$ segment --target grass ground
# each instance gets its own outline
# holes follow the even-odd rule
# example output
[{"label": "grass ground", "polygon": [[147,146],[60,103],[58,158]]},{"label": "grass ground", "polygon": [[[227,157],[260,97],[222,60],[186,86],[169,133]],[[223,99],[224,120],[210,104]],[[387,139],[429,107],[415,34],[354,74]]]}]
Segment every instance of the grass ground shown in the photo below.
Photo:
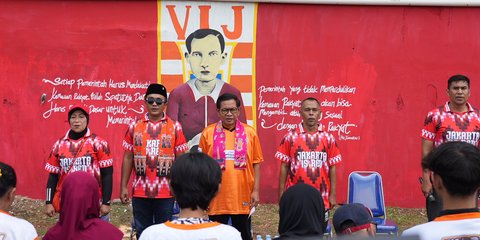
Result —
[{"label": "grass ground", "polygon": [[[43,213],[44,209],[44,202],[40,200],[35,200],[18,196],[17,197],[11,209],[11,213],[16,216],[27,220],[33,224],[36,228],[39,236],[43,236],[49,228],[55,224],[57,218],[52,218],[48,217]],[[259,234],[263,236],[269,234],[273,236],[277,234],[277,228],[279,220],[278,211],[278,205],[274,204],[260,204],[255,213],[252,222],[254,235]],[[415,225],[426,222],[426,214],[424,209],[409,209],[394,207],[387,207],[387,216],[398,224],[400,230],[399,233],[408,228]],[[129,239],[131,229],[130,226],[132,216],[131,208],[119,203],[112,204],[111,222],[125,233],[125,239]]]}]

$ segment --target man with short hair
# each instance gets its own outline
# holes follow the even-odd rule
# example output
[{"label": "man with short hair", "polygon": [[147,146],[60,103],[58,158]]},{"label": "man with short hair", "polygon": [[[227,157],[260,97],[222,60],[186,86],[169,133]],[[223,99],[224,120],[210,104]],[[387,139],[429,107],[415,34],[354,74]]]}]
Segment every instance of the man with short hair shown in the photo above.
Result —
[{"label": "man with short hair", "polygon": [[132,202],[135,227],[137,231],[137,239],[145,229],[151,225],[165,222],[171,219],[174,200],[169,188],[168,179],[170,168],[176,157],[188,150],[188,147],[180,123],[169,119],[164,112],[167,104],[167,90],[162,84],[150,84],[145,95],[145,104],[148,111],[144,119],[140,119],[131,123],[128,128],[123,142],[124,154],[124,158],[122,166],[120,200],[124,203],[130,203],[127,185],[133,168],[134,170],[134,179],[132,185]]},{"label": "man with short hair", "polygon": [[299,124],[297,129],[293,129],[284,136],[274,157],[281,162],[279,182],[279,199],[286,189],[298,183],[304,183],[312,185],[320,192],[323,197],[324,203],[326,210],[326,220],[328,220],[328,209],[332,209],[336,204],[336,165],[342,161],[341,154],[333,135],[325,131],[325,128],[319,121],[321,113],[319,100],[313,98],[307,98],[302,101],[300,112],[303,121]]},{"label": "man with short hair", "polygon": [[[480,148],[480,111],[467,102],[470,95],[470,79],[463,75],[453,75],[448,81],[447,93],[450,99],[444,106],[441,106],[429,112],[425,119],[421,135],[422,139],[422,158],[424,158],[435,148],[444,142],[457,141],[466,142]],[[435,191],[432,191],[432,186],[429,180],[429,173],[428,169],[423,169],[422,191],[427,199],[427,210],[428,220],[430,221],[437,217],[443,205],[436,195]]]},{"label": "man with short hair", "polygon": [[477,200],[477,193],[480,187],[480,150],[471,144],[463,142],[446,142],[436,148],[422,160],[422,167],[429,170],[432,186],[443,203],[443,209],[438,217],[430,222],[413,227],[404,231],[402,235],[407,236],[418,235],[421,240],[435,240],[442,239],[446,240],[461,239],[480,239],[480,212],[476,206]]},{"label": "man with short hair", "polygon": [[[190,80],[174,89],[170,94],[169,99],[169,106],[167,110],[167,114],[171,119],[179,121],[182,124],[184,133],[190,147],[198,145],[201,132],[204,128],[213,123],[217,122],[219,118],[215,110],[216,100],[219,96],[225,93],[230,93],[235,95],[240,101],[241,105],[243,105],[241,94],[238,89],[222,80],[217,77],[221,66],[225,63],[227,56],[225,49],[225,41],[223,35],[215,29],[198,29],[189,35],[186,40],[187,51],[185,54],[185,59],[189,64],[195,78]],[[246,117],[245,110],[241,107],[239,118],[241,122],[246,122]]]},{"label": "man with short hair", "polygon": [[240,231],[243,240],[249,240],[252,238],[248,215],[251,208],[256,206],[259,202],[260,170],[260,164],[263,160],[262,152],[259,139],[254,129],[250,126],[238,120],[240,112],[240,100],[233,94],[226,93],[220,96],[217,100],[217,110],[220,121],[207,127],[202,133],[199,146],[199,149],[216,159],[218,163],[223,171],[222,182],[219,193],[212,202],[208,213],[211,220],[217,221],[226,224],[231,217],[233,227]]},{"label": "man with short hair", "polygon": [[352,203],[350,204],[343,205],[336,210],[333,216],[333,224],[337,235],[351,235],[369,237],[374,237],[376,234],[376,226],[373,221],[373,217],[370,209],[359,203]]}]

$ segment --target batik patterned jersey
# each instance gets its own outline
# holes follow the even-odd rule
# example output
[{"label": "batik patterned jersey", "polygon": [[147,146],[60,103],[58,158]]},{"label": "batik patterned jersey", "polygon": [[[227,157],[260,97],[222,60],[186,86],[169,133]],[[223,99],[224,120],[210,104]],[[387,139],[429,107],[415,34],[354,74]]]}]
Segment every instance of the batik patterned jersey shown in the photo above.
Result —
[{"label": "batik patterned jersey", "polygon": [[323,125],[319,124],[318,131],[311,133],[307,133],[303,128],[302,123],[300,123],[297,128],[285,135],[275,155],[276,159],[290,166],[285,186],[285,190],[298,183],[305,183],[313,186],[321,192],[324,202],[326,208],[330,208],[329,198],[330,188],[329,168],[334,165],[338,164],[342,159],[340,152],[333,135],[325,131]]},{"label": "batik patterned jersey", "polygon": [[479,110],[474,108],[467,102],[468,111],[463,113],[452,112],[449,106],[449,101],[443,106],[439,107],[429,112],[425,120],[421,136],[424,139],[434,142],[435,148],[444,142],[457,141],[466,142],[478,147],[480,147],[480,123]]},{"label": "batik patterned jersey", "polygon": [[73,140],[68,137],[68,133],[62,138],[56,141],[45,166],[45,170],[50,173],[59,174],[60,177],[57,186],[57,191],[60,190],[66,175],[73,172],[82,171],[90,173],[101,183],[100,168],[104,168],[113,166],[113,160],[110,154],[110,149],[108,144],[105,140],[93,133],[88,129],[84,137],[77,140]]},{"label": "batik patterned jersey", "polygon": [[170,168],[176,156],[188,150],[188,146],[184,137],[181,125],[165,116],[158,122],[149,121],[148,116],[144,119],[131,123],[126,133],[123,143],[124,149],[133,153],[134,176],[133,185],[133,196],[144,198],[168,198],[172,197],[170,191],[167,177],[169,174]]}]

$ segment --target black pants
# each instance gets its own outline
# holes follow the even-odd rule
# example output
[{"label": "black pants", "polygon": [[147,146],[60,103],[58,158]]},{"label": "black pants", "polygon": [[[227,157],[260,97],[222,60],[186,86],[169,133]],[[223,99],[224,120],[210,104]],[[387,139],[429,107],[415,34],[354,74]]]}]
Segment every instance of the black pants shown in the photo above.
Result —
[{"label": "black pants", "polygon": [[221,215],[209,215],[209,219],[213,221],[219,222],[223,224],[228,224],[229,218],[231,218],[232,226],[238,230],[241,234],[242,238],[242,240],[252,240],[251,225],[251,220],[252,219],[248,218],[248,214],[240,214],[234,215],[225,214]]}]

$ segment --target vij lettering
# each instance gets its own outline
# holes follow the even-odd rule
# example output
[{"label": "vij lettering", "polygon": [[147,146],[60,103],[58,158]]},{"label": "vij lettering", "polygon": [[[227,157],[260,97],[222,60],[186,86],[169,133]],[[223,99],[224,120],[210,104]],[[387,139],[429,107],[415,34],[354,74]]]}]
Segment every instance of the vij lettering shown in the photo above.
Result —
[{"label": "vij lettering", "polygon": [[[182,26],[177,15],[176,9],[176,5],[167,5],[166,7],[168,11],[171,20],[178,37],[178,40],[186,40],[186,32],[189,21],[190,12],[193,7],[189,5],[185,6],[184,21]],[[227,39],[234,40],[240,38],[242,34],[243,29],[243,12],[244,6],[232,6],[233,13],[234,17],[234,26],[231,32],[226,24],[222,24],[221,26],[223,33]],[[199,28],[210,28],[210,9],[213,7],[209,5],[198,5],[199,16],[199,20],[195,19],[194,22],[199,22],[200,24]]]}]

